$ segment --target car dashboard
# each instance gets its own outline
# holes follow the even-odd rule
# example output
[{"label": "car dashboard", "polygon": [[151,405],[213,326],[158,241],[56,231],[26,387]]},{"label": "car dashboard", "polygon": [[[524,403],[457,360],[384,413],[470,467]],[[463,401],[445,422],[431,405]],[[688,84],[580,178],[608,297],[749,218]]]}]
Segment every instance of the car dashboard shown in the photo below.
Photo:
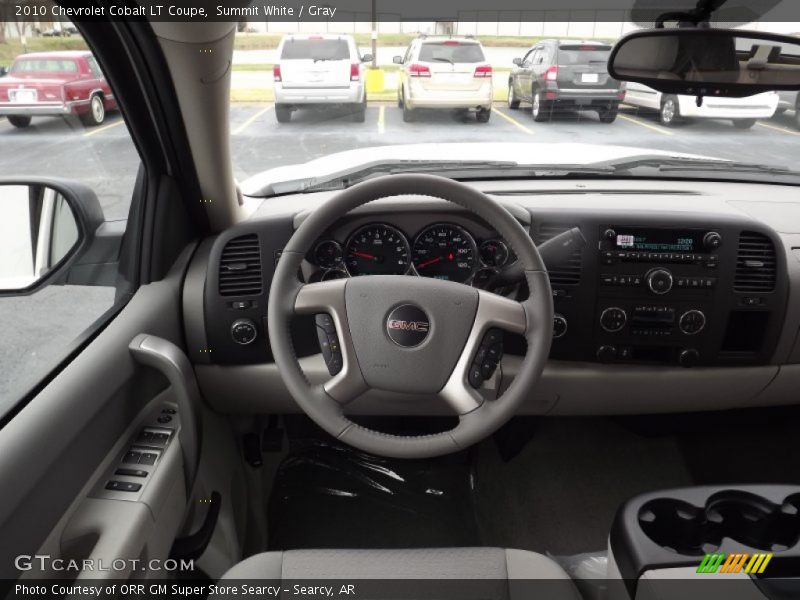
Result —
[{"label": "car dashboard", "polygon": [[[794,402],[790,389],[800,384],[800,307],[790,301],[800,290],[800,204],[793,199],[794,188],[767,185],[676,181],[549,181],[484,181],[471,183],[504,205],[538,245],[573,227],[579,227],[587,243],[561,264],[547,265],[554,299],[554,332],[549,364],[523,411],[530,414],[597,414],[671,412]],[[271,277],[283,247],[305,217],[333,193],[323,192],[263,200],[248,220],[201,244],[187,279],[184,300],[187,335],[196,351],[193,358],[200,383],[211,404],[225,412],[296,412],[271,357],[266,326],[266,310]],[[389,273],[444,278],[512,297],[525,297],[527,289],[504,276],[516,260],[501,237],[477,216],[444,201],[421,197],[396,197],[373,202],[332,223],[307,254],[300,276],[307,282]],[[442,408],[429,399],[373,394],[352,404],[352,411],[373,414],[434,414]],[[297,318],[292,330],[295,349],[310,380],[325,378],[314,318]],[[509,384],[525,348],[523,339],[508,335],[502,367],[488,386],[498,393]]]}]

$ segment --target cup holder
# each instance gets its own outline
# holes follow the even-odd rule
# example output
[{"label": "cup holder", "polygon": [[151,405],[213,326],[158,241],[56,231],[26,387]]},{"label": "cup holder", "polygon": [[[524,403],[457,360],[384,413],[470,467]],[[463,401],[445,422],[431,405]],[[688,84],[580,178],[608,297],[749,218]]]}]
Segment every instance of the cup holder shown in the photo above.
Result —
[{"label": "cup holder", "polygon": [[779,552],[795,546],[800,538],[800,494],[791,495],[780,504],[776,504],[759,495],[737,490],[726,490],[714,494],[707,499],[705,506],[699,507],[685,501],[671,498],[658,498],[645,503],[638,512],[639,525],[648,538],[660,546],[679,554],[695,556],[716,551],[725,537],[747,546],[764,551]]}]

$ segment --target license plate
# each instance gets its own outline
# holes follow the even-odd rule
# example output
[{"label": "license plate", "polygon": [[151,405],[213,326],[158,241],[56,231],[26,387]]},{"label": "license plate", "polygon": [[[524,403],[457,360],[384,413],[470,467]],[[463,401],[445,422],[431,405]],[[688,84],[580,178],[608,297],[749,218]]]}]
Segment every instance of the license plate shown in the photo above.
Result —
[{"label": "license plate", "polygon": [[35,90],[15,90],[13,97],[13,101],[17,103],[29,103],[37,101],[37,95]]},{"label": "license plate", "polygon": [[584,73],[581,77],[581,83],[599,83],[599,75],[596,73]]}]

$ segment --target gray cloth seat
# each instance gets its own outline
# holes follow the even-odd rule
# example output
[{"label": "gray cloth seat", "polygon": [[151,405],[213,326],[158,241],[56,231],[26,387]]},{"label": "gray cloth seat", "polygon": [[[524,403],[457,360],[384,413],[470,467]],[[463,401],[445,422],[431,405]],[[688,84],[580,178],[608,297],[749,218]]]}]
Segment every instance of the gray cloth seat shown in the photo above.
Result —
[{"label": "gray cloth seat", "polygon": [[546,594],[548,598],[580,600],[580,595],[567,574],[555,561],[543,555],[527,551],[508,549],[479,547],[475,548],[341,550],[324,549],[267,552],[250,557],[234,566],[223,576],[223,580],[251,580],[260,579],[283,580],[332,579],[341,580],[364,580],[375,579],[398,580],[450,579],[519,580],[548,580],[558,590],[557,594]]}]

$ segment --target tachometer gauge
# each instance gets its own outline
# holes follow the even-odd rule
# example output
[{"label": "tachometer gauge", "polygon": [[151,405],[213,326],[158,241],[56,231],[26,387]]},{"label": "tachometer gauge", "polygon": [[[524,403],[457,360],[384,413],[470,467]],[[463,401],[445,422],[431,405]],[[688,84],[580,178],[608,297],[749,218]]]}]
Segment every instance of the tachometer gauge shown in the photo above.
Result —
[{"label": "tachometer gauge", "polygon": [[509,253],[505,244],[499,240],[488,240],[481,243],[479,250],[481,258],[484,264],[490,267],[495,267],[499,268],[505,265],[509,257]]},{"label": "tachometer gauge", "polygon": [[383,224],[371,224],[358,229],[350,238],[346,246],[345,255],[345,265],[351,276],[368,275],[401,275],[406,273],[410,266],[410,253],[409,244],[405,236],[397,229],[391,226]]},{"label": "tachometer gauge", "polygon": [[464,283],[473,275],[477,260],[477,253],[475,241],[467,231],[458,226],[450,224],[437,224],[427,228],[418,235],[413,245],[413,262],[418,273],[423,276]]},{"label": "tachometer gauge", "polygon": [[314,251],[314,259],[319,267],[326,269],[331,269],[340,266],[342,258],[342,248],[336,241],[330,240],[326,240],[318,243]]}]

